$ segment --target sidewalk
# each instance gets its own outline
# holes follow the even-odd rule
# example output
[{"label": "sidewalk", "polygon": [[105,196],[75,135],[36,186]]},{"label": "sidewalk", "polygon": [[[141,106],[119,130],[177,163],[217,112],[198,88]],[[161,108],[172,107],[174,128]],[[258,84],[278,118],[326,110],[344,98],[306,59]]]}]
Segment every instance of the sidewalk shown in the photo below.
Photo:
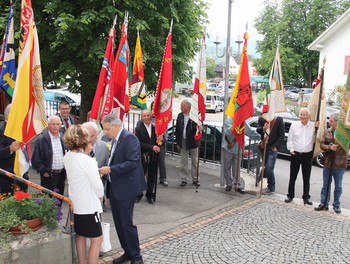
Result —
[{"label": "sidewalk", "polygon": [[[259,197],[260,185],[255,188],[255,177],[242,172],[246,190],[249,194],[242,195],[234,191],[226,192],[224,186],[220,188],[220,166],[215,164],[200,163],[200,180],[201,186],[196,193],[195,185],[189,184],[185,187],[179,187],[180,179],[177,167],[179,160],[178,156],[167,156],[166,160],[169,187],[158,186],[156,203],[150,206],[144,197],[139,204],[135,204],[134,221],[138,228],[141,248],[145,263],[278,263],[350,263],[350,211],[342,209],[342,214],[337,215],[332,211],[315,212],[311,206],[304,206],[301,199],[294,199],[292,204],[284,204],[284,196],[277,194]],[[112,250],[100,258],[100,263],[110,263],[122,253],[114,227],[111,211],[109,209],[103,216],[103,221],[111,223],[111,236]],[[32,179],[39,176],[30,175]]]}]

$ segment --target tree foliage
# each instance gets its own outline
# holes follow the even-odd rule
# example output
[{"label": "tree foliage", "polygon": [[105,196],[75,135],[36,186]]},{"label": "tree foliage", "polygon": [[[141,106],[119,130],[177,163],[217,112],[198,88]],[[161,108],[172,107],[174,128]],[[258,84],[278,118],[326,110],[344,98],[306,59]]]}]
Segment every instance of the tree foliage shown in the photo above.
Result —
[{"label": "tree foliage", "polygon": [[[129,12],[128,38],[132,63],[137,32],[139,29],[145,65],[145,79],[149,90],[155,90],[159,73],[167,35],[169,31],[171,18],[174,19],[172,34],[173,62],[173,73],[174,81],[185,81],[190,79],[190,73],[188,63],[195,55],[198,49],[198,38],[202,36],[203,26],[206,21],[206,5],[203,0],[174,0],[170,1],[156,0],[133,1],[97,0],[32,0],[33,9],[39,36],[41,60],[44,82],[52,81],[65,81],[67,74],[70,78],[70,90],[82,92],[82,113],[86,113],[90,109],[97,83],[110,28],[116,14],[118,15],[117,26],[116,48],[118,44],[125,11]],[[2,11],[0,15],[0,30],[4,33],[8,2],[2,1],[0,7]],[[15,21],[18,31],[19,23],[20,1],[16,0],[15,5]]]},{"label": "tree foliage", "polygon": [[319,56],[319,53],[315,51],[310,51],[306,48],[341,15],[346,9],[350,7],[350,1],[346,0],[282,0],[282,2],[274,0],[265,0],[265,5],[263,10],[255,21],[255,25],[258,32],[264,36],[263,40],[258,42],[257,47],[258,52],[262,54],[261,58],[254,60],[254,64],[260,74],[265,75],[269,73],[276,50],[277,44],[279,41],[282,68],[283,74],[283,78],[286,83],[292,83],[300,85],[305,84],[310,87],[314,78],[317,76]]}]

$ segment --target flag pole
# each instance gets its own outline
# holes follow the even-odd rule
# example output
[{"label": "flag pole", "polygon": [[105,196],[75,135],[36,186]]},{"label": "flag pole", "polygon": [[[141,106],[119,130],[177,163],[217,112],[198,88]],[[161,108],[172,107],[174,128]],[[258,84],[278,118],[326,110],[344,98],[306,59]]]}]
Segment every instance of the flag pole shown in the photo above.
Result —
[{"label": "flag pole", "polygon": [[267,143],[269,138],[269,134],[265,131],[264,133],[266,134],[266,139],[264,140],[263,138],[263,145],[264,149],[263,153],[262,168],[260,179],[261,182],[260,187],[260,195],[259,197],[263,196],[262,195],[263,182],[264,176],[265,163],[266,157],[266,151]]},{"label": "flag pole", "polygon": [[238,189],[238,177],[240,172],[240,168],[241,152],[241,148],[238,143],[238,153],[236,168],[236,179],[235,190],[237,193]]}]

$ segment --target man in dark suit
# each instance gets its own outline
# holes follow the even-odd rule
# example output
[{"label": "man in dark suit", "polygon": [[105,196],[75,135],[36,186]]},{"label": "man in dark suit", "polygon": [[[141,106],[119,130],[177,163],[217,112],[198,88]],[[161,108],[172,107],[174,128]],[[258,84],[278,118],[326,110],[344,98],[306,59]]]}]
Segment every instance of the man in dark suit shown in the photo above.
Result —
[{"label": "man in dark suit", "polygon": [[[140,142],[142,159],[144,174],[147,175],[147,188],[146,197],[150,204],[154,204],[155,200],[155,195],[157,178],[158,164],[158,153],[160,152],[160,148],[157,144],[157,139],[155,131],[155,126],[151,122],[152,115],[150,111],[146,109],[141,111],[141,120],[139,120],[135,129],[135,134]],[[136,201],[138,201],[142,198],[142,194],[138,196]]]},{"label": "man in dark suit", "polygon": [[68,127],[72,125],[77,124],[77,121],[75,117],[71,115],[70,114],[71,108],[70,104],[66,101],[61,101],[59,104],[59,111],[58,115],[60,119],[62,125],[60,131],[61,136],[63,136]]},{"label": "man in dark suit", "polygon": [[197,171],[198,155],[198,151],[199,141],[195,141],[195,135],[197,131],[197,124],[189,118],[191,107],[191,103],[186,99],[181,102],[181,111],[178,115],[176,123],[176,128],[175,132],[176,136],[176,144],[177,148],[180,152],[181,158],[181,181],[180,186],[182,187],[186,186],[188,179],[188,163],[189,153],[191,156],[191,173],[193,185],[200,187],[199,177],[197,181]]},{"label": "man in dark suit", "polygon": [[266,153],[265,162],[264,173],[267,178],[267,188],[263,190],[263,194],[267,195],[275,193],[275,176],[274,172],[275,164],[277,157],[278,151],[280,148],[285,136],[284,127],[284,123],[282,117],[276,116],[269,122],[265,120],[261,115],[258,120],[257,133],[260,134],[263,143],[266,138],[268,134],[268,139],[266,145]]},{"label": "man in dark suit", "polygon": [[[0,121],[0,168],[5,170],[11,173],[14,173],[14,167],[15,155],[16,151],[20,149],[20,144],[13,139],[4,135],[4,133],[10,109],[10,105],[8,105],[5,110],[5,121]],[[13,185],[14,181],[10,178],[4,175],[0,174],[0,194],[13,193]]]},{"label": "man in dark suit", "polygon": [[125,263],[131,260],[131,264],[142,264],[143,260],[140,251],[137,227],[133,223],[133,213],[135,197],[144,191],[146,186],[142,167],[140,145],[139,141],[135,135],[123,129],[121,120],[115,114],[111,114],[103,118],[102,125],[108,136],[114,139],[108,166],[101,167],[99,171],[101,175],[109,174],[110,178],[110,200],[114,222],[121,246],[124,250],[124,254],[120,257],[114,260],[112,264],[118,264]]}]

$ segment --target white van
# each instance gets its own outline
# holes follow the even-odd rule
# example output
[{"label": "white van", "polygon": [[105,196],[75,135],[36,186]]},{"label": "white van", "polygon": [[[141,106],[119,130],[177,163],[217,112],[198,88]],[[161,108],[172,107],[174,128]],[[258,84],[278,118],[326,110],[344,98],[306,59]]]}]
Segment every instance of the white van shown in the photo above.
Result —
[{"label": "white van", "polygon": [[222,111],[223,111],[224,105],[224,104],[219,95],[215,94],[213,94],[207,93],[206,96],[206,103],[205,101],[206,107],[206,112],[211,111],[217,112]]}]

